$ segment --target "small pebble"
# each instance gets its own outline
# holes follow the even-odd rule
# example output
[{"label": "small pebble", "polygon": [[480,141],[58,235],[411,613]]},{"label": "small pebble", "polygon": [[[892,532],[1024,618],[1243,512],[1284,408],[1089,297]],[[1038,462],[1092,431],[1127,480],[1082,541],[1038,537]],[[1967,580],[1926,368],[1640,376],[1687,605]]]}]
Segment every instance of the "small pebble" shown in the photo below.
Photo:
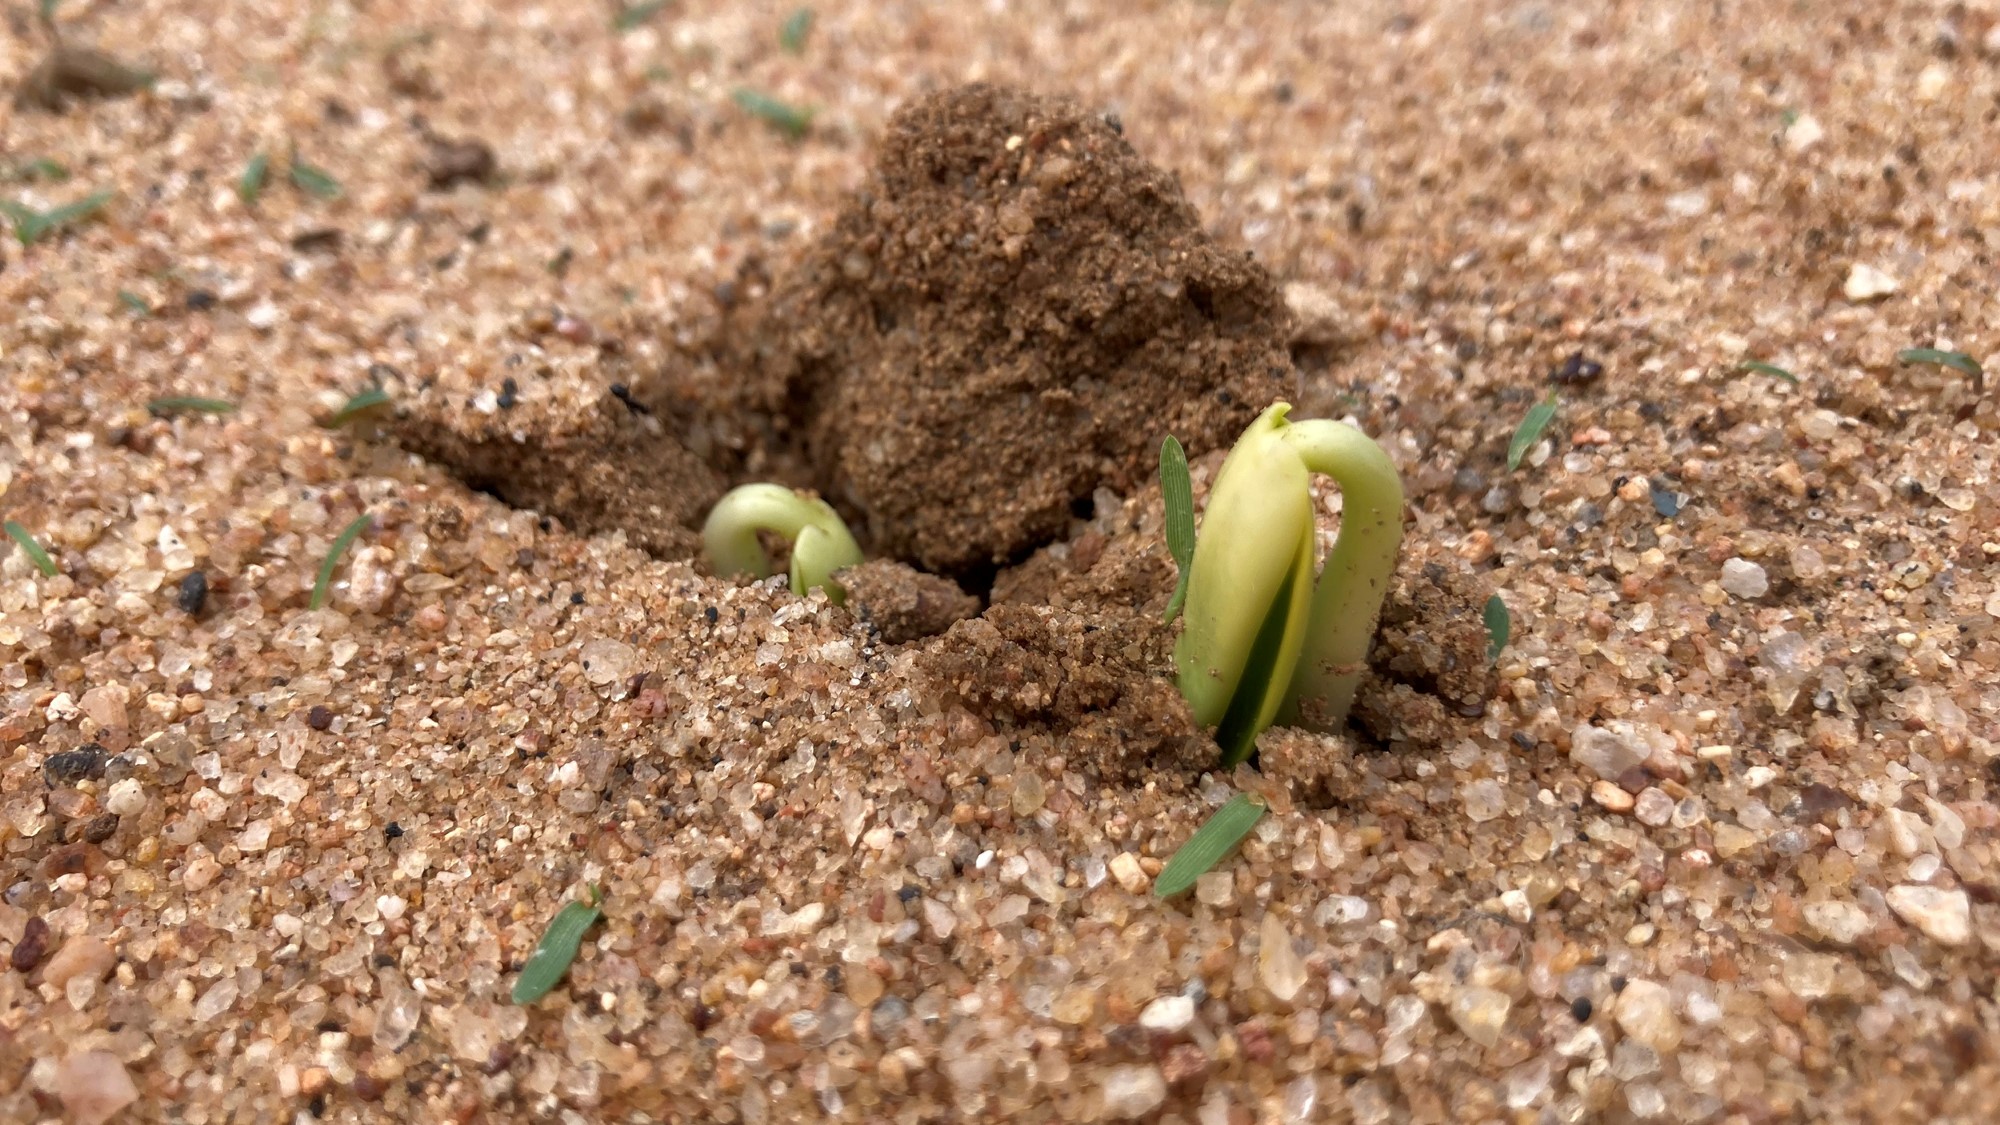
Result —
[{"label": "small pebble", "polygon": [[185,614],[199,616],[204,610],[209,588],[208,580],[204,571],[194,570],[183,578],[179,585],[176,600],[178,606]]},{"label": "small pebble", "polygon": [[1885,897],[1891,909],[1901,918],[1935,941],[1948,945],[1962,945],[1970,941],[1971,933],[1969,900],[1964,890],[1905,884],[1891,887]]},{"label": "small pebble", "polygon": [[1768,574],[1761,565],[1739,558],[1731,558],[1723,563],[1719,583],[1724,591],[1737,598],[1752,599],[1763,597],[1769,588]]},{"label": "small pebble", "polygon": [[1497,1045],[1511,1006],[1511,1000],[1506,994],[1490,988],[1471,986],[1457,989],[1451,996],[1448,1007],[1449,1015],[1463,1034],[1482,1046],[1490,1048]]},{"label": "small pebble", "polygon": [[1165,1080],[1157,1068],[1150,1065],[1118,1065],[1105,1069],[1102,1080],[1104,1117],[1114,1120],[1129,1120],[1149,1113],[1164,1103],[1167,1091]]},{"label": "small pebble", "polygon": [[1591,792],[1592,800],[1608,811],[1622,813],[1632,810],[1634,806],[1634,799],[1631,794],[1615,783],[1607,780],[1600,780],[1592,784]]},{"label": "small pebble", "polygon": [[1109,864],[1110,872],[1124,890],[1132,894],[1141,894],[1148,886],[1150,881],[1141,867],[1137,857],[1129,853],[1122,852],[1112,857]]},{"label": "small pebble", "polygon": [[1873,266],[1863,263],[1854,263],[1843,285],[1843,293],[1850,302],[1861,303],[1875,300],[1892,294],[1898,291],[1900,284],[1896,278]]},{"label": "small pebble", "polygon": [[43,764],[44,783],[52,787],[72,787],[83,781],[102,778],[110,755],[97,743],[89,743],[75,750],[59,752],[48,757]]},{"label": "small pebble", "polygon": [[1140,1026],[1153,1033],[1164,1035],[1178,1034],[1191,1024],[1195,1015],[1195,1004],[1192,998],[1182,995],[1161,996],[1151,1002],[1141,1013],[1139,1019]]},{"label": "small pebble", "polygon": [[1633,724],[1621,721],[1615,721],[1602,728],[1586,724],[1576,727],[1571,736],[1570,760],[1604,779],[1613,779],[1642,764],[1651,756],[1651,748],[1641,730]]},{"label": "small pebble", "polygon": [[1615,1017],[1620,1029],[1633,1038],[1663,1054],[1673,1052],[1681,1044],[1682,1032],[1674,1012],[1672,995],[1665,986],[1647,979],[1628,980],[1616,1003]]},{"label": "small pebble", "polygon": [[92,1050],[73,1054],[64,1059],[56,1070],[56,1093],[70,1121],[82,1125],[102,1125],[138,1099],[140,1093],[122,1061],[109,1050]]}]

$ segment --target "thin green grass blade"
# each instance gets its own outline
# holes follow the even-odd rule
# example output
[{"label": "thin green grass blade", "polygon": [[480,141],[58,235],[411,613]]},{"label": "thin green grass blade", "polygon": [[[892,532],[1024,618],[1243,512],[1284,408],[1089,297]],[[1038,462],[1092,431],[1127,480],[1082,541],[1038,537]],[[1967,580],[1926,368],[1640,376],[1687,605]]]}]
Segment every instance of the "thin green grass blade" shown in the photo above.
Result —
[{"label": "thin green grass blade", "polygon": [[339,183],[327,172],[303,159],[294,148],[290,158],[288,173],[291,183],[296,187],[322,200],[332,200],[343,194]]},{"label": "thin green grass blade", "polygon": [[812,111],[793,106],[761,92],[746,88],[737,88],[731,96],[739,107],[760,118],[792,140],[802,139],[811,127]]},{"label": "thin green grass blade", "polygon": [[1800,385],[1800,379],[1790,371],[1770,363],[1759,361],[1746,361],[1738,365],[1738,370],[1743,372],[1758,373],[1778,378],[1794,386]]},{"label": "thin green grass blade", "polygon": [[1269,609],[1245,661],[1243,673],[1216,732],[1216,740],[1222,751],[1220,766],[1227,770],[1246,760],[1254,750],[1255,740],[1262,728],[1257,721],[1274,683],[1288,688],[1293,668],[1278,666],[1292,607],[1302,575],[1298,567],[1290,570]]},{"label": "thin green grass blade", "polygon": [[1560,401],[1558,395],[1552,391],[1547,398],[1532,408],[1524,418],[1510,441],[1507,458],[1507,468],[1510,473],[1517,470],[1527,452],[1540,438],[1556,414]]},{"label": "thin green grass blade", "polygon": [[335,538],[320,569],[310,602],[310,609],[315,610],[322,608],[327,600],[334,572],[340,559],[355,539],[372,524],[372,515],[364,514],[349,525]]},{"label": "thin green grass blade", "polygon": [[622,33],[634,30],[650,21],[668,6],[667,0],[643,0],[645,1],[622,8],[614,18],[613,27],[615,31]]},{"label": "thin green grass blade", "polygon": [[512,1001],[517,1005],[531,1004],[549,993],[565,976],[578,953],[583,936],[602,916],[600,892],[594,885],[591,889],[592,903],[570,902],[557,913],[518,977],[511,994]]},{"label": "thin green grass blade", "polygon": [[1172,434],[1163,439],[1159,461],[1159,473],[1165,508],[1165,531],[1169,551],[1178,568],[1178,581],[1166,611],[1165,620],[1169,623],[1180,613],[1186,597],[1196,538],[1190,473],[1184,448]]},{"label": "thin green grass blade", "polygon": [[1208,818],[1189,840],[1176,851],[1155,881],[1154,892],[1159,899],[1171,898],[1192,888],[1199,877],[1211,870],[1234,850],[1268,809],[1263,799],[1252,794],[1240,793]]},{"label": "thin green grass blade", "polygon": [[1947,367],[1960,371],[1972,379],[1975,390],[1983,392],[1983,366],[1968,353],[1956,351],[1946,351],[1930,348],[1907,349],[1898,353],[1898,360],[1906,364],[1928,363]]},{"label": "thin green grass blade", "polygon": [[1507,606],[1498,594],[1493,594],[1486,602],[1483,613],[1483,620],[1489,635],[1489,663],[1495,662],[1510,640],[1511,630],[1511,618]]},{"label": "thin green grass blade", "polygon": [[269,156],[262,152],[258,152],[250,159],[234,186],[238,197],[246,206],[252,206],[256,204],[268,180],[269,170]]},{"label": "thin green grass blade", "polygon": [[238,407],[233,403],[223,399],[195,396],[168,396],[151,400],[145,405],[148,412],[159,417],[180,413],[224,414],[235,411]]},{"label": "thin green grass blade", "polygon": [[814,11],[810,8],[803,7],[796,10],[784,21],[780,31],[780,43],[783,49],[794,56],[803,53],[814,23]]},{"label": "thin green grass blade", "polygon": [[389,405],[391,400],[386,391],[378,387],[360,393],[352,397],[327,421],[325,428],[336,429],[358,418]]},{"label": "thin green grass blade", "polygon": [[45,577],[54,577],[59,573],[59,569],[48,553],[20,523],[8,519],[4,524],[4,530],[20,547]]}]

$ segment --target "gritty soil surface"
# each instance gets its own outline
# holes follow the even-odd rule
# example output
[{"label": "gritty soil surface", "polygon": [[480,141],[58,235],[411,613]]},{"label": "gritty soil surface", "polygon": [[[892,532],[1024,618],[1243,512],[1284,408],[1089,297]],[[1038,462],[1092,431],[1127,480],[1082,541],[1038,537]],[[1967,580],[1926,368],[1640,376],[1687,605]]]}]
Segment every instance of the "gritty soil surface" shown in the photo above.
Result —
[{"label": "gritty soil surface", "polygon": [[[1935,346],[1994,364],[2000,187],[1988,151],[2000,73],[2000,18],[1989,4],[1541,4],[820,5],[798,55],[779,44],[792,5],[317,7],[191,3],[59,6],[63,42],[158,78],[50,94],[48,39],[16,4],[1,57],[0,197],[39,214],[110,191],[100,208],[0,251],[0,511],[49,549],[56,576],[9,548],[0,564],[0,1121],[665,1121],[1985,1121],[2000,1082],[2000,500],[1994,391],[1900,351]],[[1269,356],[1300,416],[1350,416],[1385,444],[1410,486],[1409,549],[1352,736],[1269,732],[1257,771],[1217,776],[1171,685],[1158,493],[1144,479],[1161,430],[1198,431],[1196,494],[1215,472],[1230,379],[1257,378]],[[993,582],[983,615],[949,605],[891,639],[888,612],[708,577],[686,562],[688,526],[724,483],[768,472],[822,485],[894,555]],[[1272,806],[1237,854],[1169,904],[1150,879],[1211,809],[1248,787]],[[562,985],[528,1007],[508,995],[550,917],[595,885],[606,910]],[[319,423],[375,382],[394,388],[400,417],[331,431]],[[741,88],[816,111],[796,141],[731,98]],[[1477,612],[1487,590],[1511,610],[1512,642],[1488,667]],[[1508,438],[1553,389],[1556,420],[1509,472]],[[312,589],[336,535],[367,514],[319,609]],[[1001,102],[943,143],[910,123]],[[148,411],[164,395],[224,398],[234,412]],[[1043,424],[1065,388],[1105,418]],[[885,229],[901,238],[850,275],[841,258]],[[945,93],[979,80],[1074,100]],[[1238,296],[1201,309],[1191,277]]]}]

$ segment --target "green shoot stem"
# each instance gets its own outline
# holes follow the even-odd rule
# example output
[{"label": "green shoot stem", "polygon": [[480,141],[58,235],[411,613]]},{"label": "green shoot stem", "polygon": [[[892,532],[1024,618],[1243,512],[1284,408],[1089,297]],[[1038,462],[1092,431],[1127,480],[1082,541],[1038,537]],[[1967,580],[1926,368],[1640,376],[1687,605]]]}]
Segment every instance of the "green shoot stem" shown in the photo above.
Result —
[{"label": "green shoot stem", "polygon": [[1309,470],[1331,476],[1342,490],[1343,512],[1337,539],[1319,576],[1304,644],[1280,718],[1288,724],[1321,731],[1337,730],[1346,723],[1401,545],[1403,492],[1398,472],[1381,447],[1355,427],[1335,421],[1306,420],[1284,429],[1281,436],[1297,450]]}]

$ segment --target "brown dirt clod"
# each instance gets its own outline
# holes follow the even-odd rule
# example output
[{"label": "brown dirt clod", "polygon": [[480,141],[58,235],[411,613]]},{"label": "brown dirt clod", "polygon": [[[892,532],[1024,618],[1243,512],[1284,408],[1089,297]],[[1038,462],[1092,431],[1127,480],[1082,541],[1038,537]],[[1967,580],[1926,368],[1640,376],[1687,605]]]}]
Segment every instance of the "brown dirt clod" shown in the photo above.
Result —
[{"label": "brown dirt clod", "polygon": [[405,449],[438,463],[472,487],[496,494],[511,505],[552,515],[584,535],[623,529],[633,544],[659,557],[689,559],[699,551],[698,521],[725,489],[720,477],[649,416],[636,414],[608,392],[593,402],[579,404],[540,396],[488,414],[449,405],[437,393],[420,398],[389,425],[390,437]]},{"label": "brown dirt clod", "polygon": [[855,515],[874,549],[956,576],[984,574],[1060,534],[1076,502],[1101,485],[1127,491],[1149,473],[1161,434],[1175,432],[1195,454],[1224,444],[1279,392],[1289,374],[1285,306],[1267,273],[1244,254],[1212,243],[1172,175],[1144,161],[1110,124],[1071,101],[976,83],[908,104],[891,120],[872,176],[826,235],[774,292],[746,406],[772,416],[781,439],[799,442],[823,492]]},{"label": "brown dirt clod", "polygon": [[893,560],[876,559],[840,572],[836,577],[846,591],[849,605],[860,618],[873,624],[885,643],[899,644],[943,633],[957,622],[979,614],[980,599],[965,592],[949,579],[919,571]]}]

